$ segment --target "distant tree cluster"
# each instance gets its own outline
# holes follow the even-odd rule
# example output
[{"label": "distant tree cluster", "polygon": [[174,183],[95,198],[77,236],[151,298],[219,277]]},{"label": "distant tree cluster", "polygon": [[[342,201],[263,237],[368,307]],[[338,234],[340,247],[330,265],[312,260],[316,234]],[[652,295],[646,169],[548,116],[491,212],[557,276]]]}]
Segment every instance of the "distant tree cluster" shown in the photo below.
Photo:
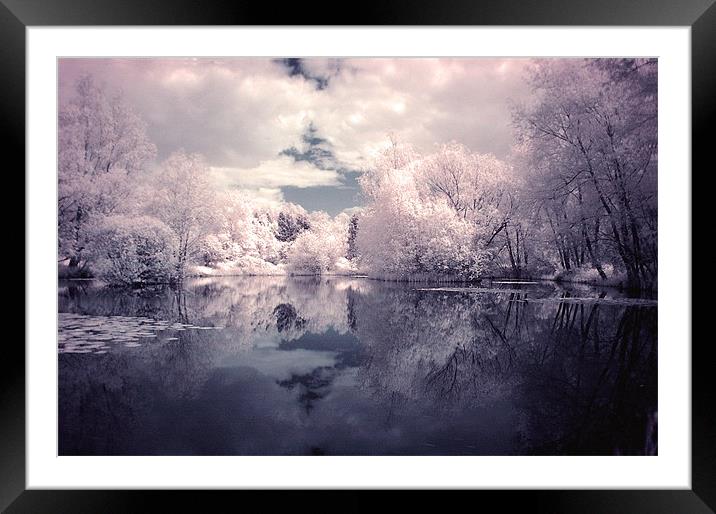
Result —
[{"label": "distant tree cluster", "polygon": [[289,213],[280,212],[277,221],[278,226],[276,236],[279,241],[286,242],[290,242],[295,240],[301,232],[310,229],[310,225],[307,218],[304,214],[298,214],[295,217]]},{"label": "distant tree cluster", "polygon": [[216,191],[210,180],[210,171],[202,156],[179,151],[155,166],[156,148],[147,138],[146,125],[120,97],[110,97],[87,76],[78,82],[74,99],[60,111],[58,223],[60,257],[70,274],[93,274],[113,283],[126,284],[177,281],[194,272],[319,274],[361,272],[377,278],[404,280],[471,280],[486,276],[551,277],[611,283],[623,276],[625,284],[636,289],[657,286],[657,220],[656,61],[651,59],[535,61],[529,80],[534,93],[530,103],[513,108],[516,142],[509,159],[476,153],[457,143],[448,143],[425,155],[395,141],[371,163],[359,179],[366,205],[358,214],[331,217],[322,211],[309,213],[294,203],[264,204],[240,190]]}]

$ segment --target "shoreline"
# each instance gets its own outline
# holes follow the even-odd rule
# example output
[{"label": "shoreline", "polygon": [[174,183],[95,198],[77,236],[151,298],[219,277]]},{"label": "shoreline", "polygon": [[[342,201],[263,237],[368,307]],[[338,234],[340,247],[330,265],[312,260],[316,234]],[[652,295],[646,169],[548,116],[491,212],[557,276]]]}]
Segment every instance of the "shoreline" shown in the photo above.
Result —
[{"label": "shoreline", "polygon": [[[584,281],[552,278],[548,277],[522,277],[518,278],[501,276],[487,276],[476,279],[468,280],[443,279],[432,277],[407,278],[401,279],[380,277],[361,274],[328,273],[314,274],[270,273],[230,273],[228,274],[197,274],[187,275],[184,279],[228,278],[251,277],[285,277],[289,278],[306,277],[337,277],[351,279],[365,279],[383,282],[404,283],[479,284],[485,281],[507,284],[543,283],[562,284],[613,289],[624,292],[657,294],[659,290],[655,288],[635,290],[629,290],[621,284],[604,284],[592,281]],[[123,287],[139,289],[143,287],[164,286],[172,286],[171,282],[158,282],[154,283],[139,284],[134,286],[113,285],[106,284],[110,287]],[[91,281],[104,282],[100,279],[92,277],[64,277],[58,276],[58,281],[93,282]]]}]

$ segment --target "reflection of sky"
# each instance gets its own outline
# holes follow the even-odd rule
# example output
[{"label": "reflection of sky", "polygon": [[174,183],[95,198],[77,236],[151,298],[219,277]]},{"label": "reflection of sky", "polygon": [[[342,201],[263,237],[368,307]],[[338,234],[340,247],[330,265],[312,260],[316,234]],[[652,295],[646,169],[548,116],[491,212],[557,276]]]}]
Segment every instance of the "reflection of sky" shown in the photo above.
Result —
[{"label": "reflection of sky", "polygon": [[229,368],[242,365],[252,368],[269,377],[279,380],[289,378],[291,374],[304,374],[309,373],[316,368],[326,366],[334,366],[336,353],[327,351],[294,350],[290,352],[280,351],[275,347],[264,347],[239,355],[231,355],[222,363],[222,367]]},{"label": "reflection of sky", "polygon": [[[181,318],[187,329],[173,332],[177,339],[149,338],[131,349],[105,340],[106,354],[60,354],[60,451],[64,454],[505,454],[546,451],[566,440],[577,449],[604,454],[617,445],[622,451],[643,442],[643,411],[656,405],[656,353],[650,346],[656,339],[656,308],[651,304],[610,296],[592,302],[583,288],[579,293],[583,301],[558,301],[563,293],[556,285],[525,285],[523,294],[514,293],[515,285],[490,292],[450,291],[345,278],[256,277],[189,282],[185,300],[178,303],[172,291],[140,292],[69,286],[61,292],[60,311],[78,313],[61,319],[89,319],[93,327],[112,316],[114,332],[122,318],[137,324],[143,315],[173,321]],[[613,384],[620,382],[619,411],[612,412]],[[609,358],[616,343],[626,357],[618,362]],[[594,434],[584,430],[585,416],[595,425]],[[203,330],[204,325],[227,327]]]},{"label": "reflection of sky", "polygon": [[[143,424],[139,433],[113,434],[121,446],[152,453],[223,454],[445,454],[504,454],[510,452],[509,427],[515,424],[511,408],[505,403],[451,412],[446,432],[446,411],[435,406],[429,399],[406,402],[397,398],[376,398],[371,391],[360,387],[359,365],[365,364],[361,344],[355,336],[339,333],[330,327],[322,334],[306,333],[298,339],[286,341],[274,336],[258,336],[251,351],[221,354],[196,393],[187,399],[151,403],[151,417],[139,413]],[[160,398],[163,385],[154,378],[148,376],[142,380],[145,396]],[[323,370],[327,385],[311,388],[311,375]],[[312,393],[320,397],[306,401],[305,396]],[[292,381],[297,383],[290,388],[285,384]]]},{"label": "reflection of sky", "polygon": [[308,415],[296,400],[299,390],[287,390],[277,385],[274,376],[265,374],[254,368],[235,367],[218,369],[209,379],[201,393],[189,407],[202,424],[193,426],[182,437],[201,441],[195,452],[210,452],[209,448],[221,448],[223,452],[243,454],[306,453],[345,454],[429,454],[445,452],[467,454],[504,454],[510,452],[510,435],[515,422],[511,408],[506,404],[491,405],[487,408],[478,407],[457,413],[449,422],[450,430],[446,431],[445,414],[418,404],[387,406],[376,402],[367,394],[356,394],[354,371],[346,371]]}]

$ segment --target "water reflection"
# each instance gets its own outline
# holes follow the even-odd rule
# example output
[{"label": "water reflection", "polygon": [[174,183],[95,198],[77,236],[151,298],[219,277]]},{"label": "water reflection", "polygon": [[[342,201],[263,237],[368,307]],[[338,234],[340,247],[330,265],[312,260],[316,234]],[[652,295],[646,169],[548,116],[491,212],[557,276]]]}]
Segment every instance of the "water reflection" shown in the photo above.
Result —
[{"label": "water reflection", "polygon": [[[59,353],[60,454],[417,454],[655,454],[657,434],[657,309],[654,301],[623,298],[614,292],[585,288],[564,289],[548,283],[487,283],[476,289],[428,287],[337,277],[234,277],[193,280],[181,292],[166,288],[121,291],[86,282],[60,284],[60,345],[81,319],[85,327],[112,323],[101,339],[101,353]],[[147,330],[144,325],[170,327],[157,337],[140,338],[127,346],[126,336]]]}]

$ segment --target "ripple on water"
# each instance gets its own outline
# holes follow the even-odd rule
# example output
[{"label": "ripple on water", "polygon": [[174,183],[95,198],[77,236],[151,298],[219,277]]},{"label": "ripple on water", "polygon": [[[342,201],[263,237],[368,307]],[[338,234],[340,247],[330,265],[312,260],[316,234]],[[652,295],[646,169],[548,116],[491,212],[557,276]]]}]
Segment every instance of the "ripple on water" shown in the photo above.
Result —
[{"label": "ripple on water", "polygon": [[134,349],[151,340],[178,341],[179,337],[173,337],[173,332],[184,331],[188,329],[220,329],[224,327],[209,327],[148,318],[124,316],[96,316],[72,313],[58,313],[58,353],[85,353],[104,354],[113,348],[108,343]]}]

